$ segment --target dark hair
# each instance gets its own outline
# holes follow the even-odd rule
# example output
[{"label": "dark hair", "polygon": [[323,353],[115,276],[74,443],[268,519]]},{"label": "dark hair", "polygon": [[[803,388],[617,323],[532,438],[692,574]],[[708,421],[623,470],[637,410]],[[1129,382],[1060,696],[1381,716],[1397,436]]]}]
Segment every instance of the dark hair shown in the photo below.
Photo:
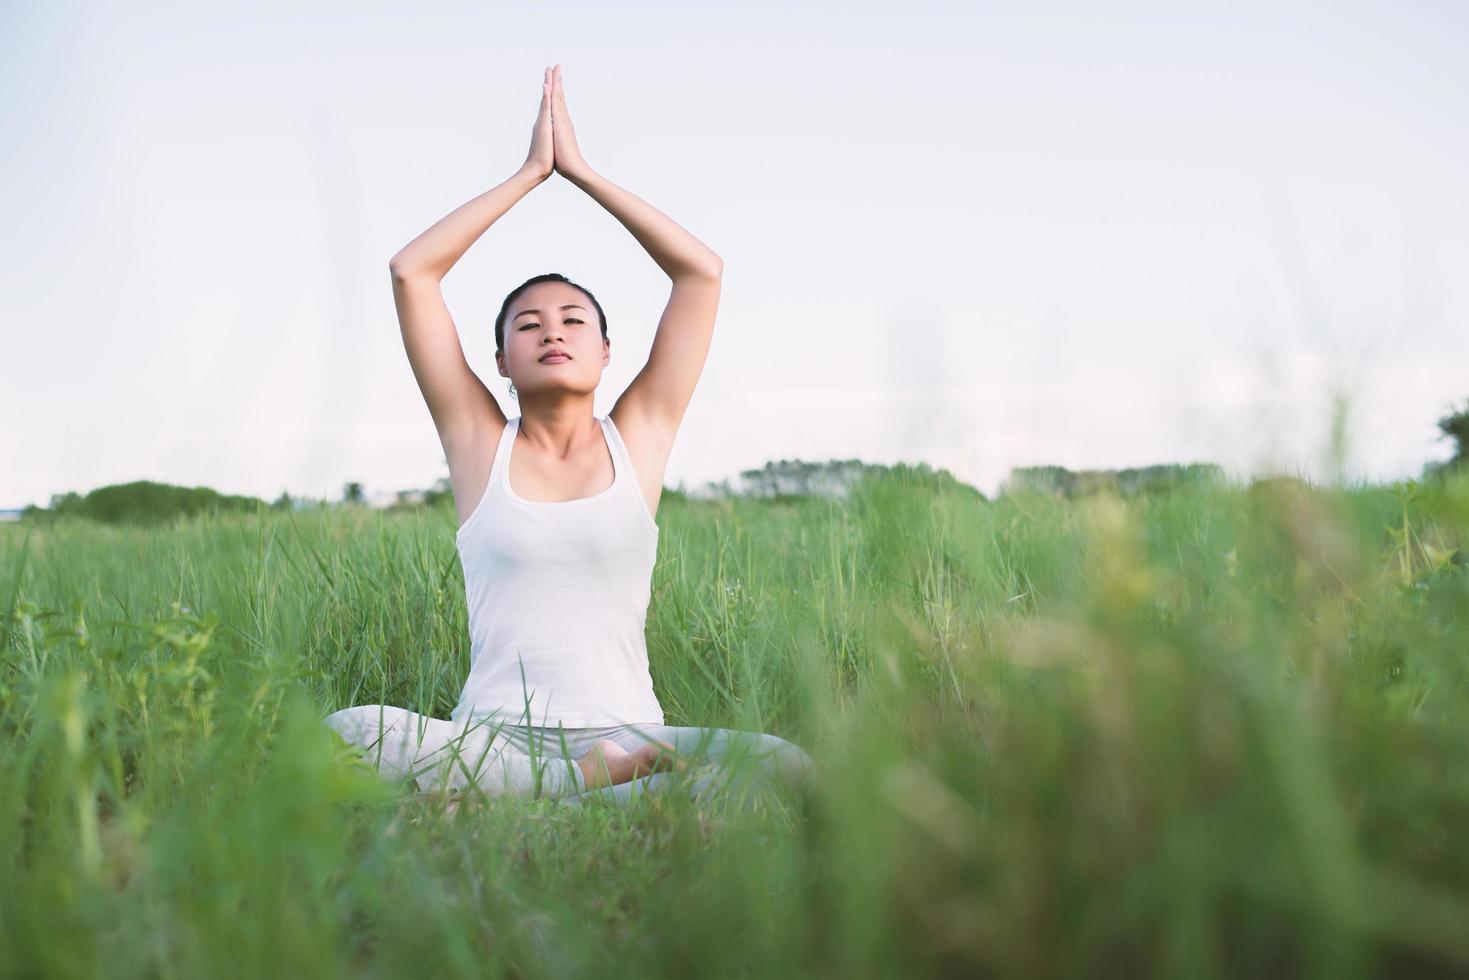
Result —
[{"label": "dark hair", "polygon": [[509,307],[516,297],[529,288],[543,282],[561,282],[573,287],[587,296],[598,313],[602,337],[606,340],[608,333],[605,314],[597,300],[587,289],[558,273],[548,273],[530,278],[510,292],[504,300],[495,321],[495,337],[498,351],[504,351],[504,330],[506,317]]}]

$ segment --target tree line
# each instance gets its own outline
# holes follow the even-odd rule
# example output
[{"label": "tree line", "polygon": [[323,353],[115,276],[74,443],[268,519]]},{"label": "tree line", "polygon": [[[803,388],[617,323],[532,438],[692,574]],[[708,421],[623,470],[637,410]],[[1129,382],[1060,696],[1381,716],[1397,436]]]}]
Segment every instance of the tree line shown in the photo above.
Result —
[{"label": "tree line", "polygon": [[[294,498],[284,492],[271,503],[255,497],[222,494],[208,487],[182,487],[145,480],[101,487],[84,494],[72,492],[51,496],[48,507],[28,506],[22,510],[22,521],[43,521],[77,516],[103,523],[155,525],[206,512],[244,512],[277,511],[332,505],[331,501]],[[737,487],[726,480],[705,485],[705,495],[774,498],[797,496],[846,496],[854,483],[879,473],[948,489],[967,488],[980,500],[984,495],[953,477],[947,470],[933,470],[925,464],[886,466],[847,459],[818,462],[798,460],[769,461],[763,468],[741,471]],[[1222,468],[1210,463],[1159,465],[1132,469],[1071,471],[1059,466],[1015,467],[1000,492],[1026,488],[1071,497],[1094,493],[1106,488],[1124,495],[1153,493],[1222,478]],[[1428,462],[1422,470],[1425,481],[1462,471],[1469,462],[1469,402],[1449,411],[1436,421],[1441,437],[1454,443],[1454,455],[1443,462]],[[400,491],[388,511],[447,506],[453,502],[448,478],[441,478],[428,490]],[[345,484],[338,505],[359,506],[367,503],[362,483],[354,481]],[[682,498],[686,495],[666,489],[665,495]]]}]

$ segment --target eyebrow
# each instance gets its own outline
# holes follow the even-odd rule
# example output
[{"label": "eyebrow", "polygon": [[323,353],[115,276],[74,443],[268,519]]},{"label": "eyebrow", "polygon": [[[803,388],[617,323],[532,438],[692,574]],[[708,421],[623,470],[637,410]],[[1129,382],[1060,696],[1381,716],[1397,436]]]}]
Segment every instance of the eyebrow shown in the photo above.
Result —
[{"label": "eyebrow", "polygon": [[[531,313],[539,314],[540,311],[535,309],[528,309],[516,314],[512,319],[512,322],[523,315]],[[560,307],[561,310],[574,309],[582,309],[585,313],[585,308],[577,304],[568,304]]]}]

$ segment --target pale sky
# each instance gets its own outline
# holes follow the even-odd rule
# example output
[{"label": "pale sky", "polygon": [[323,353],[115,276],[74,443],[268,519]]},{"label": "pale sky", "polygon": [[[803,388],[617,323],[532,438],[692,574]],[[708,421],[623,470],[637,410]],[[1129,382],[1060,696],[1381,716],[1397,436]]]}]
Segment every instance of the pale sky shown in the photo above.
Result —
[{"label": "pale sky", "polygon": [[[1351,395],[1347,472],[1372,481],[1417,475],[1425,461],[1449,456],[1434,420],[1469,397],[1469,126],[1469,3],[895,4],[385,4],[7,4],[0,7],[0,206],[8,230],[0,241],[0,508],[47,503],[51,494],[144,478],[261,496],[337,497],[350,479],[374,494],[432,485],[448,468],[403,350],[386,266],[390,255],[448,212],[510,176],[526,158],[544,65],[560,63],[582,151],[593,169],[667,213],[725,259],[725,283],[712,348],[663,482],[691,487],[781,458],[929,462],[992,494],[1012,466],[1116,467],[1212,460],[1238,476],[1280,469],[1324,478],[1331,392]],[[469,360],[510,416],[519,412],[494,367],[493,317],[508,290],[532,275],[555,270],[591,288],[607,312],[613,353],[594,410],[603,416],[645,360],[670,283],[619,221],[556,175],[485,232],[443,282]]]}]

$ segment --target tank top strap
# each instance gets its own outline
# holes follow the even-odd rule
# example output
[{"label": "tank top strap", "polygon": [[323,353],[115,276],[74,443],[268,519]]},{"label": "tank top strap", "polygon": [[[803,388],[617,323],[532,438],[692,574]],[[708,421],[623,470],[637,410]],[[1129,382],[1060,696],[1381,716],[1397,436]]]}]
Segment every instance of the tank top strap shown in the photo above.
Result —
[{"label": "tank top strap", "polygon": [[618,457],[618,468],[624,487],[625,495],[633,499],[635,508],[647,527],[656,535],[660,531],[656,521],[649,510],[636,474],[630,455],[619,431],[609,412],[602,421],[611,443]]},{"label": "tank top strap", "polygon": [[491,488],[502,488],[506,485],[507,479],[505,472],[510,444],[515,437],[519,426],[520,416],[508,420],[502,432],[492,463],[492,468],[487,486]]},{"label": "tank top strap", "polygon": [[634,473],[629,454],[618,430],[609,414],[600,420],[607,435],[609,444],[617,455],[618,471],[625,474],[629,483],[636,484]]}]

